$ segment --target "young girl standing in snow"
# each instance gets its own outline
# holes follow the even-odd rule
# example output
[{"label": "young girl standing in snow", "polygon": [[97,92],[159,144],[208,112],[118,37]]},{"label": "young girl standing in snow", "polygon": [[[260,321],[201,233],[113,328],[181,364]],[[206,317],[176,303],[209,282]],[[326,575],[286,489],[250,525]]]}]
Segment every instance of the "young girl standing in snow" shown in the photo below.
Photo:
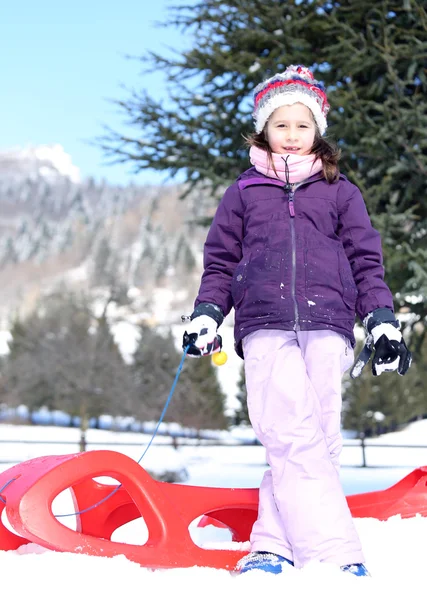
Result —
[{"label": "young girl standing in snow", "polygon": [[204,251],[204,270],[193,314],[182,343],[190,355],[203,356],[220,350],[216,329],[234,306],[236,352],[244,359],[249,416],[256,435],[266,450],[269,468],[260,485],[259,512],[251,534],[251,551],[236,567],[242,573],[255,568],[277,573],[283,568],[301,567],[313,560],[332,563],[357,575],[367,575],[361,545],[340,483],[339,472],[341,405],[341,376],[353,363],[355,313],[360,317],[373,342],[373,375],[396,369],[402,375],[408,370],[411,359],[393,312],[392,294],[384,281],[380,235],[372,226],[360,191],[338,171],[338,152],[323,138],[329,107],[324,89],[306,67],[293,66],[258,85],[254,93],[255,133],[249,138],[251,168],[243,173],[225,192],[207,236]]}]

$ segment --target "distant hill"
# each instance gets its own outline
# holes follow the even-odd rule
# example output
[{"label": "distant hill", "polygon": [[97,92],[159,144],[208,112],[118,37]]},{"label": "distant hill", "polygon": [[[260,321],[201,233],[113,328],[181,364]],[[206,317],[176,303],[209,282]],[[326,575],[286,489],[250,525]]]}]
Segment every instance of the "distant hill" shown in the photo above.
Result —
[{"label": "distant hill", "polygon": [[194,219],[214,215],[215,202],[204,194],[192,193],[185,201],[179,200],[183,186],[112,186],[105,182],[98,183],[91,179],[82,181],[79,172],[61,146],[42,146],[33,148],[0,151],[0,276],[1,296],[0,315],[3,325],[17,309],[24,313],[30,310],[39,296],[58,284],[100,289],[109,285],[112,275],[139,297],[139,307],[157,321],[155,305],[161,292],[165,300],[164,320],[176,321],[177,315],[191,308],[201,275],[201,255],[206,229],[194,224]]}]

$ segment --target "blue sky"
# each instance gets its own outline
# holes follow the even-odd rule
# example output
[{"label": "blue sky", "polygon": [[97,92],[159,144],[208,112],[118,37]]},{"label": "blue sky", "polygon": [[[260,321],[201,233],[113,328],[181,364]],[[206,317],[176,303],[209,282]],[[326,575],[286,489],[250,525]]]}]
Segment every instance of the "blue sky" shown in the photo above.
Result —
[{"label": "blue sky", "polygon": [[142,65],[136,60],[127,59],[126,55],[141,56],[148,48],[167,53],[169,47],[184,48],[185,42],[179,30],[154,27],[154,21],[165,21],[170,5],[189,4],[181,0],[78,0],[63,2],[48,0],[22,0],[18,2],[3,2],[0,17],[0,64],[1,82],[0,105],[0,149],[31,145],[60,143],[72,157],[74,164],[79,167],[83,176],[94,176],[97,180],[104,178],[113,183],[125,184],[132,180],[140,183],[161,181],[165,176],[148,171],[138,175],[131,174],[131,167],[126,165],[106,166],[102,151],[85,142],[103,133],[103,123],[117,130],[122,130],[123,117],[107,99],[124,99],[128,96],[121,86],[146,88],[160,95],[165,95],[164,78],[161,73],[141,75]]}]

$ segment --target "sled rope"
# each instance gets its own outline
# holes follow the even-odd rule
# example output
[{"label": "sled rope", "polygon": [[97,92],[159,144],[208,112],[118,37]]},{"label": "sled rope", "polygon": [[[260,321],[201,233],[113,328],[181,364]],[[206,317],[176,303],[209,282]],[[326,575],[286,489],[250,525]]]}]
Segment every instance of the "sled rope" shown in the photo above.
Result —
[{"label": "sled rope", "polygon": [[[18,478],[12,478],[3,485],[0,490],[0,494],[14,481]],[[0,501],[4,503],[5,504],[4,500],[0,497]]]},{"label": "sled rope", "polygon": [[[153,433],[144,451],[136,463],[140,464],[147,452],[156,436],[170,403],[183,367],[184,361],[188,352],[189,346],[186,346],[185,348],[172,385],[164,407],[158,421]],[[115,494],[122,486],[122,484],[120,484],[115,488],[105,497],[96,503],[80,511],[68,514],[54,515],[54,517],[59,518],[74,516],[85,513],[99,506]],[[15,480],[15,477],[4,484],[0,490],[0,494],[3,490]],[[0,495],[0,501],[4,504],[6,503]]]}]

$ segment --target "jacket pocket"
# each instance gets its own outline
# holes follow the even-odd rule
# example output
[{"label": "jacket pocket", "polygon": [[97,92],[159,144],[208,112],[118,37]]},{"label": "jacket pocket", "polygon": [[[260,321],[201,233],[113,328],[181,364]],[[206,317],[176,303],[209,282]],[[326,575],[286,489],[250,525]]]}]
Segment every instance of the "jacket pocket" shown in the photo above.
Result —
[{"label": "jacket pocket", "polygon": [[254,319],[269,318],[279,314],[282,310],[283,301],[281,297],[283,291],[281,282],[283,269],[284,253],[267,249],[253,252],[250,257],[236,267],[233,277],[231,289],[234,305],[239,314],[239,318],[246,321]]},{"label": "jacket pocket", "polygon": [[247,272],[249,257],[245,257],[245,259],[238,264],[233,274],[231,286],[231,293],[234,307],[238,308],[244,299],[246,287]]},{"label": "jacket pocket", "polygon": [[[345,269],[341,274],[343,266],[340,257],[340,248],[322,247],[306,249],[305,258],[306,284],[306,295],[307,301],[310,306],[310,315],[332,323],[336,320],[354,318],[354,303],[351,295],[353,291],[350,286],[349,276]],[[349,293],[344,295],[343,277]],[[347,260],[347,266],[352,273]]]},{"label": "jacket pocket", "polygon": [[339,257],[339,269],[342,287],[343,287],[343,298],[344,302],[348,308],[354,312],[355,310],[355,306],[358,294],[358,291],[355,283],[350,264],[346,255],[344,251],[340,251],[338,255]]}]

